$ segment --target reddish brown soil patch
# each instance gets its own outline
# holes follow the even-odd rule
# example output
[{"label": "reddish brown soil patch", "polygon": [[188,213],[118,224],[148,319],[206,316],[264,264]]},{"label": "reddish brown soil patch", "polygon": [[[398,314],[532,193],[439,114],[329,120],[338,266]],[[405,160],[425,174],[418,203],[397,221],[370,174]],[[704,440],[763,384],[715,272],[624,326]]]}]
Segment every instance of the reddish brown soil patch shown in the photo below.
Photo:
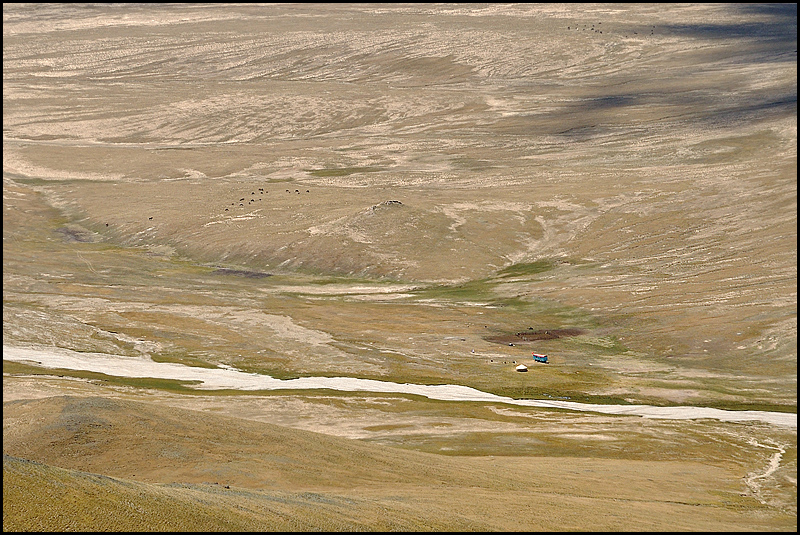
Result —
[{"label": "reddish brown soil patch", "polygon": [[507,334],[484,337],[484,340],[495,343],[508,344],[513,344],[538,341],[543,340],[550,340],[579,335],[585,333],[586,331],[576,328],[537,330],[530,329],[511,334]]}]

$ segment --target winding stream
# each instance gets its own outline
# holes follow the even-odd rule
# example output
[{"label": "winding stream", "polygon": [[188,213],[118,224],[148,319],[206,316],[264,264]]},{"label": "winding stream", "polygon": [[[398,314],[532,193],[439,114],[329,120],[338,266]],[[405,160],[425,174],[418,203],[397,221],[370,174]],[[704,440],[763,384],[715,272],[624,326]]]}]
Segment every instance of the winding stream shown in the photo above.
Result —
[{"label": "winding stream", "polygon": [[628,415],[659,419],[713,419],[732,422],[756,421],[797,428],[797,414],[760,411],[735,411],[692,406],[662,407],[643,405],[605,405],[556,400],[515,399],[496,395],[460,385],[424,385],[342,377],[309,377],[286,380],[281,380],[265,375],[244,372],[231,367],[217,368],[201,368],[172,363],[158,363],[148,359],[118,356],[98,353],[81,353],[59,348],[44,350],[7,346],[3,345],[3,359],[18,362],[30,362],[44,367],[88,371],[121,377],[166,379],[199,382],[193,387],[199,389],[270,390],[289,389],[329,389],[341,391],[358,391],[420,395],[434,400],[500,403],[522,406],[552,408],[620,415]]}]

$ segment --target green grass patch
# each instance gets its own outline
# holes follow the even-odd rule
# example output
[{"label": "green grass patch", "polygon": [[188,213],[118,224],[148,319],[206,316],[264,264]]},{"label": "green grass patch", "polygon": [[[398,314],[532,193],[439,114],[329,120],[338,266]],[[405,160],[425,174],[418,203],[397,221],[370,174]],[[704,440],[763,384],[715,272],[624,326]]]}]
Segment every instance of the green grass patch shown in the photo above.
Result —
[{"label": "green grass patch", "polygon": [[253,359],[240,360],[231,365],[237,369],[245,373],[252,373],[260,375],[265,375],[280,380],[287,380],[296,379],[302,377],[303,375],[287,370],[285,364],[263,365]]},{"label": "green grass patch", "polygon": [[541,260],[536,262],[514,264],[503,269],[498,272],[498,276],[505,278],[510,277],[514,277],[537,274],[552,270],[556,267],[557,263],[552,260]]},{"label": "green grass patch", "polygon": [[189,352],[165,351],[157,353],[151,353],[151,358],[154,362],[161,363],[175,363],[193,367],[212,369],[216,369],[218,366],[208,362],[199,357],[193,355]]},{"label": "green grass patch", "polygon": [[[698,402],[690,402],[679,404],[682,406],[692,406],[712,408],[731,411],[758,411],[797,414],[797,405],[787,405],[775,404],[767,402],[754,402],[718,401],[711,399],[705,399]],[[647,404],[655,405],[657,402],[651,402]]]},{"label": "green grass patch", "polygon": [[574,346],[572,350],[586,351],[592,354],[599,354],[605,356],[610,356],[628,354],[631,352],[630,348],[622,344],[616,336],[599,337],[583,336],[579,336],[565,341],[565,346]]},{"label": "green grass patch", "polygon": [[[384,285],[398,284],[393,280],[384,278],[380,279],[362,277],[346,276],[337,276],[326,273],[314,273],[309,270],[310,275],[308,280],[302,280],[302,283],[315,286],[341,285],[346,286],[365,286],[378,288]],[[297,276],[295,279],[288,283],[296,285],[300,281]]]},{"label": "green grass patch", "polygon": [[436,285],[407,292],[421,299],[439,299],[451,301],[483,302],[488,301],[496,302],[504,301],[492,293],[493,283],[484,279],[482,280],[477,280],[455,285]]},{"label": "green grass patch", "polygon": [[362,430],[369,431],[376,431],[374,432],[383,431],[389,431],[393,430],[414,427],[410,424],[388,424],[384,425],[365,426]]},{"label": "green grass patch", "polygon": [[521,399],[551,401],[566,401],[593,404],[620,405],[632,405],[632,403],[621,397],[604,395],[595,395],[587,394],[579,390],[566,389],[557,387],[553,388],[542,388],[528,385],[516,387],[514,386],[504,386],[485,390],[490,393],[514,399]]},{"label": "green grass patch", "polygon": [[31,186],[52,186],[55,181],[60,185],[79,184],[83,184],[89,182],[97,182],[97,179],[79,178],[66,178],[55,180],[46,179],[35,177],[30,177],[18,175],[14,178],[15,182]]},{"label": "green grass patch", "polygon": [[168,391],[176,393],[195,393],[198,391],[187,385],[199,385],[201,381],[188,381],[154,378],[134,378],[113,376],[95,372],[57,368],[42,368],[37,366],[11,361],[3,361],[3,373],[16,374],[69,377],[101,381],[110,385],[129,386],[138,388]]}]

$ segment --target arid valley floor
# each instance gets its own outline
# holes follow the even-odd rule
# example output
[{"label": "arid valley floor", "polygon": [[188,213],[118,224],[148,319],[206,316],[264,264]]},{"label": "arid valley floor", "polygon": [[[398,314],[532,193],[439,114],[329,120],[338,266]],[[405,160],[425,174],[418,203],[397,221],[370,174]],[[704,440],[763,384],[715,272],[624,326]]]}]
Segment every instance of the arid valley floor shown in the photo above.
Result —
[{"label": "arid valley floor", "polygon": [[[3,6],[3,531],[128,530],[537,531],[790,531],[797,529],[797,11],[793,4],[12,4]],[[714,409],[782,418],[657,417],[636,412],[638,407]],[[486,399],[433,397],[366,385],[422,385],[430,391],[487,393]],[[197,371],[253,378],[252,386],[205,384]],[[254,385],[267,376],[283,381],[318,378],[321,386],[273,389]],[[630,409],[619,413],[564,409],[562,401]],[[501,399],[553,401],[552,407],[506,403]],[[531,352],[548,354],[548,364],[533,363]],[[353,389],[326,387],[339,378]]]}]

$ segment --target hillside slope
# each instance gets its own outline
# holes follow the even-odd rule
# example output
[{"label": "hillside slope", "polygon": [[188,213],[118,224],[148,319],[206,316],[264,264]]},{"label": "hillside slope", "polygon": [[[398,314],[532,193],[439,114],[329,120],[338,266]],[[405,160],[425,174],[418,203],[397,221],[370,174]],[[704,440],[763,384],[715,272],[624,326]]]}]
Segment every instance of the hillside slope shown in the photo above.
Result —
[{"label": "hillside slope", "polygon": [[794,518],[739,495],[744,487],[735,469],[691,462],[519,457],[450,457],[399,449],[267,424],[153,404],[92,397],[59,396],[37,400],[22,400],[4,403],[4,520],[4,530],[189,530],[561,530],[608,529],[637,530],[660,529],[693,530],[783,529],[791,526]]}]

